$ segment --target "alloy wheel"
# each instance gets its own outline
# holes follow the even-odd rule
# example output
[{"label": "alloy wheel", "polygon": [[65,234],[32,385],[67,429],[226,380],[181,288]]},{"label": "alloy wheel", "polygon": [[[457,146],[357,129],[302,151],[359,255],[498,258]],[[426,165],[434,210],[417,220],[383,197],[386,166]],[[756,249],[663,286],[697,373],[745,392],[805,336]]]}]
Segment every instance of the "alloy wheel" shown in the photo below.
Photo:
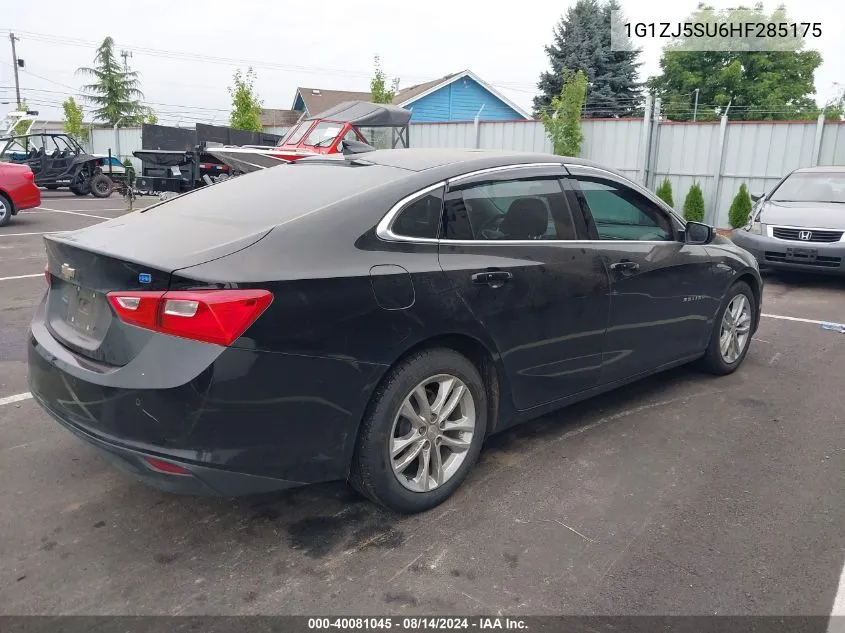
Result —
[{"label": "alloy wheel", "polygon": [[0,199],[0,222],[4,219],[10,211],[9,207],[5,202],[1,196]]},{"label": "alloy wheel", "polygon": [[721,357],[726,364],[733,364],[741,357],[750,336],[751,322],[751,305],[745,294],[738,294],[732,298],[724,312],[720,329],[719,347]]},{"label": "alloy wheel", "polygon": [[415,492],[426,492],[436,489],[451,479],[465,460],[476,430],[476,412],[474,398],[465,383],[453,375],[439,374],[426,379],[418,384],[405,398],[394,420],[389,441],[390,460],[394,475],[405,488]]}]

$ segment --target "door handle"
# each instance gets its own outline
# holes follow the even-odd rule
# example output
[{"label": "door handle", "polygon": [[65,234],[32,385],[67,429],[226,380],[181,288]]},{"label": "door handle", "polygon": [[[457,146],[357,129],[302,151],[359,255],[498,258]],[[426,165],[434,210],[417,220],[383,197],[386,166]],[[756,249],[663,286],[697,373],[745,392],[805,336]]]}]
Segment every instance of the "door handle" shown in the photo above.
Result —
[{"label": "door handle", "polygon": [[511,280],[513,277],[512,273],[505,271],[488,271],[486,272],[476,273],[471,276],[473,284],[484,285],[488,285],[495,288],[501,287],[505,283]]},{"label": "door handle", "polygon": [[615,271],[628,272],[633,272],[639,269],[639,264],[633,261],[627,260],[621,260],[623,261],[616,262],[610,265],[610,269]]}]

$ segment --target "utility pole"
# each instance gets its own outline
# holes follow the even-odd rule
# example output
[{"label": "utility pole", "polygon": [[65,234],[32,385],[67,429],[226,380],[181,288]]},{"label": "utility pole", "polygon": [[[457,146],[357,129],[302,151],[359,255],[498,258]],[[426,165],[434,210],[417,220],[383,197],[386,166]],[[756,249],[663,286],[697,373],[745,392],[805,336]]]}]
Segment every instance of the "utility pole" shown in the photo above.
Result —
[{"label": "utility pole", "polygon": [[21,101],[18,70],[18,61],[16,53],[15,42],[20,40],[11,31],[9,35],[11,43],[13,62],[15,86],[16,92],[17,106],[19,110],[21,106]]},{"label": "utility pole", "polygon": [[128,58],[132,58],[132,52],[128,50],[121,50],[120,54],[123,58],[124,62],[124,71],[127,72],[129,71],[128,62]]},{"label": "utility pole", "polygon": [[696,120],[697,111],[699,96],[699,88],[695,88],[695,100],[694,105],[693,122],[697,121]]}]

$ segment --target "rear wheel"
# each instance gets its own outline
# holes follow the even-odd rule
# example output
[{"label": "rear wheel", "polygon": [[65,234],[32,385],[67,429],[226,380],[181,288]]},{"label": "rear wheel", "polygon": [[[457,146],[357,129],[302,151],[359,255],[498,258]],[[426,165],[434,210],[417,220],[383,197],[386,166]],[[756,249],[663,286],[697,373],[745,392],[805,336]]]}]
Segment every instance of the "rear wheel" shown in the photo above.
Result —
[{"label": "rear wheel", "polygon": [[92,195],[98,198],[105,198],[111,195],[113,187],[112,181],[105,174],[99,173],[93,176],[89,181],[89,188]]},{"label": "rear wheel", "polygon": [[741,365],[749,349],[752,333],[752,326],[756,312],[756,300],[749,286],[743,282],[738,282],[730,288],[715,319],[710,341],[705,356],[700,360],[700,365],[704,370],[717,375],[725,375],[733,372]]},{"label": "rear wheel", "polygon": [[487,421],[487,395],[479,371],[467,358],[449,349],[429,349],[414,354],[392,369],[374,395],[362,424],[349,482],[366,497],[394,511],[405,513],[416,513],[435,507],[449,497],[460,485],[477,459],[486,433]]},{"label": "rear wheel", "polygon": [[10,201],[4,194],[0,194],[0,227],[4,226],[9,223],[12,215],[12,205]]}]

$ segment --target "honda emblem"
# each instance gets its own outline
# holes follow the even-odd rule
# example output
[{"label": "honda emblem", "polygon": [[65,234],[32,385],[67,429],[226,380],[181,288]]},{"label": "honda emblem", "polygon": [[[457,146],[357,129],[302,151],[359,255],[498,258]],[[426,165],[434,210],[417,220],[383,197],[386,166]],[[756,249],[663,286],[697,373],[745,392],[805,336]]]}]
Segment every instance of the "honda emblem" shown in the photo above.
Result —
[{"label": "honda emblem", "polygon": [[807,230],[803,230],[799,232],[799,239],[803,241],[808,241],[810,240],[812,236],[812,232]]}]

